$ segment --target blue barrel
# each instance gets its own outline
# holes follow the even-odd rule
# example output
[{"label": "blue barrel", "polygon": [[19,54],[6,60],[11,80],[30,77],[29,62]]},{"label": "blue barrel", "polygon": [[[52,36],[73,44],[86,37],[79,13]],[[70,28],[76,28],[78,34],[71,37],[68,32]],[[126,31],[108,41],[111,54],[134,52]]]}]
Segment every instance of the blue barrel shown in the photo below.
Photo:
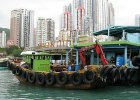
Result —
[{"label": "blue barrel", "polygon": [[117,56],[116,59],[116,66],[120,66],[124,65],[124,57],[122,56]]},{"label": "blue barrel", "polygon": [[72,69],[70,65],[68,67],[68,71],[72,71]]},{"label": "blue barrel", "polygon": [[79,65],[75,65],[75,71],[76,71],[80,69]]}]

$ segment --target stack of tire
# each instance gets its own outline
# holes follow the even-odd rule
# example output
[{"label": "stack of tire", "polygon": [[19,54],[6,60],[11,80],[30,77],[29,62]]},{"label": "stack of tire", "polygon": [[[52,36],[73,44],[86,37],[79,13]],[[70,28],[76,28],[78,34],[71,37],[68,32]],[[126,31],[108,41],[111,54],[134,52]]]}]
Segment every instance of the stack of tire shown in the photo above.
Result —
[{"label": "stack of tire", "polygon": [[98,88],[103,86],[102,83],[97,76],[97,75],[94,71],[88,70],[83,73],[74,72],[71,74],[66,73],[68,72],[63,72],[63,71],[56,74],[57,73],[51,72],[48,73],[44,72],[36,72],[29,70],[25,70],[25,69],[20,67],[16,67],[15,70],[16,71],[12,74],[14,74],[20,77],[26,81],[27,83],[27,81],[32,84],[45,85],[50,86],[55,84],[62,85],[62,86],[68,84],[74,84],[72,85],[77,86],[83,84],[93,84],[93,87],[91,88]]},{"label": "stack of tire", "polygon": [[134,56],[132,60],[132,62],[133,66],[140,67],[140,56]]},{"label": "stack of tire", "polygon": [[107,84],[105,85],[136,85],[139,81],[140,80],[138,74],[139,76],[139,71],[140,73],[139,69],[131,68],[124,68],[118,67],[120,68],[108,66],[103,66],[105,67],[102,67],[100,71],[100,75],[102,80],[103,81]]},{"label": "stack of tire", "polygon": [[7,66],[9,70],[11,70],[15,69],[16,65],[13,63],[9,61],[7,61]]}]

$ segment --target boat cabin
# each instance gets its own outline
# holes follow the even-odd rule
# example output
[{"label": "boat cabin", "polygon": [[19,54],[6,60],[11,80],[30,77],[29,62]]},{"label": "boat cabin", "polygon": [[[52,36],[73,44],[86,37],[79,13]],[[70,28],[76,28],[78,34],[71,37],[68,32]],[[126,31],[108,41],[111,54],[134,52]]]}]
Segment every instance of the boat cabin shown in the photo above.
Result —
[{"label": "boat cabin", "polygon": [[44,71],[49,72],[51,69],[50,65],[51,67],[51,61],[50,63],[51,59],[51,56],[49,54],[43,53],[40,53],[36,54],[26,54],[22,55],[23,57],[24,62],[28,63],[29,64],[30,64],[31,69],[37,71]]}]

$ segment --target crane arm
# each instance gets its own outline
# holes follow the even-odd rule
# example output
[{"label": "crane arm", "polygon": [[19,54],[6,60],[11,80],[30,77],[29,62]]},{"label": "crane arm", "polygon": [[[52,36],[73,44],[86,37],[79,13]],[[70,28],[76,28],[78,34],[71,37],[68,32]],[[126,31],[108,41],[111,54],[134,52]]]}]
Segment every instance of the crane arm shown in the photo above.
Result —
[{"label": "crane arm", "polygon": [[103,65],[107,65],[108,63],[104,55],[104,53],[101,47],[97,42],[95,45],[93,45],[86,47],[82,47],[80,50],[80,58],[82,62],[83,65],[86,65],[85,54],[90,50],[94,49],[95,47],[96,54],[99,55]]}]

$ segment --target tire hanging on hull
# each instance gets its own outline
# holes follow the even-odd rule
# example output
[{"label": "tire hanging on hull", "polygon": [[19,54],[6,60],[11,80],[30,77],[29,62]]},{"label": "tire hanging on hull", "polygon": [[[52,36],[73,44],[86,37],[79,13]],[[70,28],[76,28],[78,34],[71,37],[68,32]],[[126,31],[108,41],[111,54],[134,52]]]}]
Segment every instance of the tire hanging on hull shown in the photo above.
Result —
[{"label": "tire hanging on hull", "polygon": [[84,82],[89,84],[95,82],[96,78],[96,76],[95,72],[89,70],[85,72],[84,72],[83,76],[83,80]]},{"label": "tire hanging on hull", "polygon": [[28,72],[24,70],[23,69],[21,76],[25,81],[28,81]]},{"label": "tire hanging on hull", "polygon": [[138,78],[137,70],[135,69],[130,69],[130,71],[127,78],[128,79],[128,83],[129,85],[133,85],[137,83],[138,79]]},{"label": "tire hanging on hull", "polygon": [[61,72],[56,76],[56,80],[58,84],[63,85],[67,83],[68,81],[68,75],[66,73],[62,72]]},{"label": "tire hanging on hull", "polygon": [[19,76],[21,76],[22,72],[22,69],[18,67],[16,67],[15,70],[15,74]]},{"label": "tire hanging on hull", "polygon": [[55,77],[53,73],[47,73],[49,74],[45,75],[45,81],[47,85],[53,85],[54,84],[56,80],[55,81]]},{"label": "tire hanging on hull", "polygon": [[78,85],[82,83],[82,75],[79,73],[76,72],[74,73],[70,76],[70,82],[75,85]]},{"label": "tire hanging on hull", "polygon": [[45,75],[41,73],[37,73],[36,76],[36,80],[37,84],[42,85],[46,84],[45,83]]},{"label": "tire hanging on hull", "polygon": [[35,83],[36,79],[36,74],[33,72],[29,72],[28,75],[28,81],[31,83]]},{"label": "tire hanging on hull", "polygon": [[120,73],[118,69],[116,68],[115,68],[110,72],[110,76],[113,83],[116,83],[119,79],[120,81]]}]

